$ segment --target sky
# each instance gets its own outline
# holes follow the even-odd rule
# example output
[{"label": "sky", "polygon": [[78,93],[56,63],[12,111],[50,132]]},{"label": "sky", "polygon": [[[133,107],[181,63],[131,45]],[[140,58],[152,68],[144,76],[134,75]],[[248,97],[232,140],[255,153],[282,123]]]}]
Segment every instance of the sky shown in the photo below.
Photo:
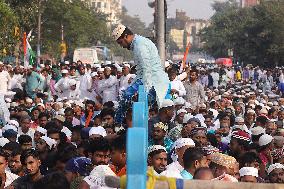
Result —
[{"label": "sky", "polygon": [[[209,19],[214,13],[213,8],[212,10],[211,4],[215,1],[213,0],[167,0],[168,6],[168,17],[175,17],[176,8],[177,9],[181,9],[185,11],[186,11],[188,17],[195,18]],[[143,22],[144,21],[147,25],[153,21],[153,11],[154,10],[149,7],[148,6],[148,0],[122,0],[122,4],[127,8],[129,14],[132,15],[139,15],[139,16]],[[218,0],[221,1],[225,1],[223,0]]]}]

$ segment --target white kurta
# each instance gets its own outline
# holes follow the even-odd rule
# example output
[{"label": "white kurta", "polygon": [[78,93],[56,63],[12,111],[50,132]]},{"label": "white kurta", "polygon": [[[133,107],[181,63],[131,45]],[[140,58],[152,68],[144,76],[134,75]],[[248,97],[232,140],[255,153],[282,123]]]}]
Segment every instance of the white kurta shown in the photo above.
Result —
[{"label": "white kurta", "polygon": [[2,93],[6,93],[10,87],[10,82],[11,78],[8,72],[7,71],[4,71],[0,72],[0,82],[1,80],[0,91]]},{"label": "white kurta", "polygon": [[22,90],[23,89],[22,84],[23,82],[24,84],[25,79],[24,81],[23,75],[19,74],[15,74],[11,79],[11,82],[10,83],[11,89],[15,89],[17,88]]},{"label": "white kurta", "polygon": [[171,89],[174,89],[178,91],[180,93],[177,95],[181,96],[185,96],[186,95],[186,91],[184,86],[182,82],[176,78],[176,79],[170,82],[171,84]]},{"label": "white kurta", "polygon": [[79,79],[79,82],[80,98],[83,99],[85,98],[92,99],[92,93],[87,90],[91,90],[92,86],[92,80],[90,75],[88,74],[84,74],[86,75],[81,75]]},{"label": "white kurta", "polygon": [[117,101],[118,94],[117,87],[117,78],[115,76],[111,76],[107,79],[101,80],[99,83],[99,88],[102,92],[103,103],[110,101]]},{"label": "white kurta", "polygon": [[61,78],[54,86],[54,87],[57,92],[58,97],[62,98],[67,97],[68,97],[69,83],[70,79],[67,77],[63,78]]},{"label": "white kurta", "polygon": [[129,74],[125,76],[123,76],[125,75],[121,76],[119,83],[119,93],[120,93],[124,90],[128,88],[130,86],[129,79],[133,79],[137,76],[134,74]]},{"label": "white kurta", "polygon": [[218,88],[219,76],[220,78],[219,73],[215,72],[212,72],[211,74],[213,81],[213,87]]}]

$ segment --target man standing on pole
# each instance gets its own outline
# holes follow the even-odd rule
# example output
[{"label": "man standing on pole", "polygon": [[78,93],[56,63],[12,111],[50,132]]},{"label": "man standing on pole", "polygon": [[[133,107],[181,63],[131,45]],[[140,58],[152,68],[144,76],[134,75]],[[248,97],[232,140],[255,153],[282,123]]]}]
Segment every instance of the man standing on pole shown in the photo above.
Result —
[{"label": "man standing on pole", "polygon": [[162,66],[158,51],[156,47],[152,41],[146,38],[139,35],[134,34],[130,29],[125,26],[120,24],[114,30],[112,34],[117,43],[122,47],[127,49],[133,51],[133,55],[135,64],[137,64],[136,71],[137,69],[137,76],[135,80],[130,87],[126,89],[126,93],[130,92],[130,88],[133,94],[137,92],[139,83],[144,85],[147,93],[153,86],[155,90],[157,98],[158,105],[160,105],[165,98],[169,91],[170,83],[169,79]]}]

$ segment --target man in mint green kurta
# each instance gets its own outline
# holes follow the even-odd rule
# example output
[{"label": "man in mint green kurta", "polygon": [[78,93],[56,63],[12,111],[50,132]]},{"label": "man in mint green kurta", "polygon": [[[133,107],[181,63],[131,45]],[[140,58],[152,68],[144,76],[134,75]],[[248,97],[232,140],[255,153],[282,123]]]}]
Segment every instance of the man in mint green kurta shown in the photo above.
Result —
[{"label": "man in mint green kurta", "polygon": [[35,98],[37,93],[42,91],[44,83],[44,81],[42,77],[36,72],[33,69],[35,68],[29,68],[27,72],[26,83],[26,92],[29,97],[33,99]]}]

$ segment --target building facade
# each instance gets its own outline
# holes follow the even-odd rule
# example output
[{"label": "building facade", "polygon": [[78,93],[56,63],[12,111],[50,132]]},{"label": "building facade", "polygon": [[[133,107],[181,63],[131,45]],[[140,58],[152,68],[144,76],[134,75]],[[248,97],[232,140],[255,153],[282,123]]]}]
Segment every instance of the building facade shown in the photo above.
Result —
[{"label": "building facade", "polygon": [[95,10],[104,14],[107,15],[108,23],[110,25],[115,25],[120,23],[119,15],[121,14],[122,8],[122,0],[87,0],[90,2],[88,2],[90,6],[91,7]]},{"label": "building facade", "polygon": [[174,41],[179,49],[183,49],[184,47],[184,30],[175,29],[171,29],[169,34],[171,39],[173,40],[173,43]]},{"label": "building facade", "polygon": [[240,3],[241,7],[247,7],[254,6],[260,3],[260,1],[258,0],[240,0]]}]

